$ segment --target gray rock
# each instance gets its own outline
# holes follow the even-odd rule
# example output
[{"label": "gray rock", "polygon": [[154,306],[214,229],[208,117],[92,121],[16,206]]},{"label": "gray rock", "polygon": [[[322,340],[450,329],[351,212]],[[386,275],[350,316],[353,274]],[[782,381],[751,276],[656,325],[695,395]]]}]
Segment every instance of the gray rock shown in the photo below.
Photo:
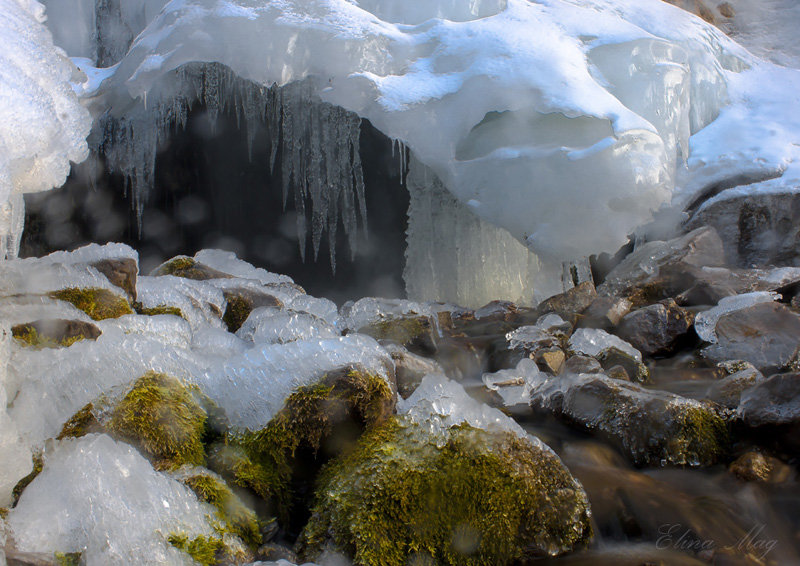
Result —
[{"label": "gray rock", "polygon": [[[628,380],[639,383],[650,383],[650,373],[648,367],[629,353],[616,347],[610,347],[599,353],[596,357],[604,371],[610,375],[614,368],[622,368]],[[620,379],[625,379],[624,375],[617,378]]]},{"label": "gray rock", "polygon": [[694,314],[680,307],[671,298],[658,303],[644,307],[630,313],[623,318],[616,330],[616,334],[637,348],[642,354],[651,355],[671,352],[677,339],[687,333],[693,324]]},{"label": "gray rock", "polygon": [[791,362],[800,342],[800,316],[781,303],[762,303],[721,316],[715,327],[717,343],[709,345],[700,352],[704,357],[716,362],[734,359],[746,360],[760,370],[784,368]]},{"label": "gray rock", "polygon": [[403,347],[394,343],[384,343],[383,346],[390,354],[395,364],[395,369],[398,393],[404,398],[407,398],[419,385],[425,375],[430,374],[443,374],[444,370],[436,361],[414,354]]},{"label": "gray rock", "polygon": [[599,295],[606,296],[626,297],[636,305],[648,304],[656,300],[675,296],[692,286],[693,279],[683,280],[678,276],[685,271],[706,266],[722,266],[726,262],[722,242],[714,229],[707,227],[702,227],[684,236],[667,241],[655,241],[644,244],[630,254],[608,274],[605,280],[597,289]]},{"label": "gray rock", "polygon": [[532,386],[530,397],[532,408],[537,411],[551,413],[589,432],[599,433],[616,445],[637,464],[712,465],[725,455],[728,442],[727,428],[723,419],[707,405],[669,393],[645,389],[639,385],[617,380],[601,375],[564,375],[540,381]]},{"label": "gray rock", "polygon": [[770,265],[800,265],[800,233],[796,228],[800,222],[800,194],[795,192],[777,193],[760,193],[756,191],[747,191],[746,193],[722,199],[716,199],[702,206],[686,225],[690,229],[702,226],[710,226],[716,229],[722,240],[727,263],[746,267]]},{"label": "gray rock", "polygon": [[576,374],[602,373],[603,369],[599,361],[592,357],[583,355],[575,355],[570,357],[566,360],[564,370],[567,372]]},{"label": "gray rock", "polygon": [[742,392],[765,379],[762,373],[750,364],[746,362],[743,363],[747,366],[731,373],[710,386],[706,391],[704,395],[705,399],[729,409],[734,409],[739,405]]},{"label": "gray rock", "polygon": [[598,296],[584,313],[579,322],[580,326],[596,328],[608,330],[618,325],[623,318],[631,311],[632,303],[626,298],[606,296]]},{"label": "gray rock", "polygon": [[743,392],[736,414],[749,426],[756,427],[767,425],[795,425],[800,423],[800,373],[793,372],[773,375]]},{"label": "gray rock", "polygon": [[378,340],[385,340],[392,341],[405,347],[416,354],[431,355],[437,351],[437,345],[439,341],[439,336],[436,324],[432,317],[421,315],[405,315],[403,316],[393,316],[378,320],[359,329],[359,333],[366,334]]}]

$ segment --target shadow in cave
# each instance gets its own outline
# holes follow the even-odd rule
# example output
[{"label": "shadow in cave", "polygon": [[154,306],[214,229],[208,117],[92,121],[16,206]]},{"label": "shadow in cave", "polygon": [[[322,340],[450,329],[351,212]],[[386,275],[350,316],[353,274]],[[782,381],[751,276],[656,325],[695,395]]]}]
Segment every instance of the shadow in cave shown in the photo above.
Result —
[{"label": "shadow in cave", "polygon": [[310,233],[306,237],[306,261],[301,260],[292,194],[284,211],[281,183],[280,152],[273,172],[269,167],[270,149],[265,126],[257,129],[249,158],[247,134],[232,113],[220,114],[214,124],[202,104],[194,106],[185,129],[178,129],[159,147],[154,184],[143,212],[141,234],[122,175],[108,173],[96,156],[73,169],[64,187],[44,193],[26,195],[26,217],[20,257],[40,256],[59,249],[70,250],[91,242],[125,242],[139,251],[141,272],[145,274],[162,262],[178,254],[192,255],[201,248],[219,248],[236,252],[240,258],[271,271],[289,275],[309,293],[341,302],[365,296],[404,297],[403,272],[409,196],[401,182],[400,159],[389,140],[364,119],[361,126],[360,149],[365,179],[368,233],[359,229],[357,251],[353,259],[340,220],[336,240],[336,271],[331,268],[327,231],[322,237],[318,257],[315,262]]}]

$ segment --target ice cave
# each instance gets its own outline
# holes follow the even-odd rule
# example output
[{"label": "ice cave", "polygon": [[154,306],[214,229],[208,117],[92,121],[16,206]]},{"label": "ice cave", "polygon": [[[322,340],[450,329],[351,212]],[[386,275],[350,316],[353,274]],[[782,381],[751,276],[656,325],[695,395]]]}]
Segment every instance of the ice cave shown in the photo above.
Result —
[{"label": "ice cave", "polygon": [[0,0],[0,565],[145,564],[262,565],[799,564],[800,461],[800,3],[788,0]]}]

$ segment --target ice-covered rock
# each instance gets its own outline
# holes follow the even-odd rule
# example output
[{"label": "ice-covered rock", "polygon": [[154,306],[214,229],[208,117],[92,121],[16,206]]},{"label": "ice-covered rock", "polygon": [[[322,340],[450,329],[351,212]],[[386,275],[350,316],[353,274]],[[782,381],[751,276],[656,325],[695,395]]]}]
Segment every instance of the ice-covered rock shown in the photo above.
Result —
[{"label": "ice-covered rock", "polygon": [[596,357],[609,348],[615,348],[631,356],[638,362],[642,362],[642,357],[641,353],[629,343],[616,336],[599,329],[584,328],[580,328],[573,333],[568,343],[569,348],[575,353]]},{"label": "ice-covered rock", "polygon": [[5,30],[0,40],[0,118],[0,259],[17,256],[24,218],[24,204],[20,194],[48,190],[65,182],[70,169],[70,161],[80,162],[89,154],[86,140],[91,124],[89,113],[81,106],[70,84],[75,69],[62,50],[54,45],[51,33],[45,26],[44,6],[34,1],[3,0],[0,4],[0,29]]},{"label": "ice-covered rock", "polygon": [[323,319],[308,313],[272,307],[261,307],[252,311],[236,335],[241,338],[257,344],[283,344],[297,340],[322,339],[336,338],[340,333]]},{"label": "ice-covered rock", "polygon": [[506,406],[511,406],[530,403],[530,391],[543,377],[536,364],[533,360],[524,357],[514,369],[501,370],[493,373],[487,373],[482,376],[483,384],[490,390],[498,393]]},{"label": "ice-covered rock", "polygon": [[289,276],[273,273],[261,268],[257,268],[245,261],[238,258],[233,252],[215,249],[204,249],[195,254],[194,259],[199,262],[212,268],[238,278],[244,279],[256,280],[265,285],[294,284],[294,282]]},{"label": "ice-covered rock", "polygon": [[392,383],[394,368],[391,358],[373,339],[363,335],[353,334],[347,336],[329,339],[298,340],[285,344],[270,344],[258,346],[215,365],[196,378],[197,385],[226,412],[232,426],[253,430],[262,429],[282,407],[285,399],[298,387],[311,384],[329,371],[351,365],[358,365]]},{"label": "ice-covered rock", "polygon": [[793,361],[798,349],[798,335],[800,335],[800,317],[783,304],[770,301],[760,303],[726,314],[719,319],[715,327],[717,341],[703,348],[701,354],[708,359],[717,362],[734,359],[740,359],[750,362],[761,371],[769,371],[783,368]]},{"label": "ice-covered rock", "polygon": [[698,314],[695,319],[695,330],[698,336],[703,340],[710,343],[715,343],[718,341],[715,329],[718,321],[721,317],[733,312],[753,306],[757,304],[774,302],[782,298],[779,294],[772,292],[754,292],[726,297],[720,300],[717,306]]},{"label": "ice-covered rock", "polygon": [[222,316],[225,310],[226,301],[222,292],[216,287],[204,281],[198,281],[169,275],[155,277],[141,276],[138,280],[138,299],[142,306],[149,309],[160,307],[177,307],[183,316],[191,325],[194,330],[204,326],[223,328]]},{"label": "ice-covered rock", "polygon": [[441,366],[437,361],[414,354],[401,345],[388,342],[381,346],[390,354],[395,366],[395,373],[398,392],[403,398],[408,398],[419,385],[424,377],[429,374],[443,374],[445,373]]},{"label": "ice-covered rock", "polygon": [[88,566],[112,564],[150,564],[189,565],[194,563],[189,556],[167,543],[167,537],[172,533],[186,533],[190,538],[201,535],[210,536],[214,531],[208,517],[213,514],[213,508],[200,502],[189,489],[177,481],[154,471],[150,464],[134,449],[105,435],[90,434],[82,438],[62,440],[46,453],[43,470],[24,491],[17,505],[8,515],[8,529],[17,549],[32,552],[82,552],[82,559]]},{"label": "ice-covered rock", "polygon": [[423,303],[401,299],[390,299],[371,297],[366,297],[353,302],[346,302],[340,310],[343,329],[354,331],[374,323],[390,319],[416,315],[431,316],[433,312],[431,306]]}]

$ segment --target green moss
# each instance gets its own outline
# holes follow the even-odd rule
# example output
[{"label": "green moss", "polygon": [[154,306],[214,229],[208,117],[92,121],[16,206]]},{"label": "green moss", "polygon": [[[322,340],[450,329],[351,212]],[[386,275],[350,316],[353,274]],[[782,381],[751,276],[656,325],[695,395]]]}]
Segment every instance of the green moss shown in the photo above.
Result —
[{"label": "green moss", "polygon": [[224,550],[224,544],[221,538],[213,537],[208,537],[201,535],[191,539],[184,533],[171,533],[167,539],[170,544],[190,555],[193,559],[204,566],[209,566],[217,563],[217,554]]},{"label": "green moss", "polygon": [[148,308],[143,306],[142,303],[137,301],[132,305],[137,314],[149,316],[164,315],[173,315],[185,318],[181,309],[177,307],[164,304],[157,305],[156,307]]},{"label": "green moss", "polygon": [[[299,388],[286,399],[284,406],[262,430],[229,436],[227,449],[218,451],[215,460],[219,472],[231,478],[235,484],[251,489],[264,499],[274,503],[282,521],[288,521],[293,501],[292,479],[296,471],[297,463],[295,457],[299,449],[305,449],[316,455],[324,448],[327,456],[342,449],[347,441],[347,432],[360,434],[362,430],[376,425],[387,419],[394,410],[395,396],[384,378],[356,369],[328,373],[319,383]],[[328,442],[334,438],[341,443],[333,446]]]},{"label": "green moss", "polygon": [[205,459],[203,441],[206,427],[207,415],[195,396],[177,378],[153,372],[149,372],[134,383],[132,390],[113,408],[107,428],[113,435],[138,447],[154,464],[158,469],[173,469],[185,464],[202,465]]},{"label": "green moss", "polygon": [[59,566],[79,566],[81,562],[82,552],[76,552],[68,553],[54,552],[54,559],[55,563]]},{"label": "green moss", "polygon": [[230,278],[231,275],[216,270],[198,262],[192,258],[184,256],[178,256],[164,263],[155,270],[151,275],[158,276],[170,275],[199,281],[218,278]]},{"label": "green moss", "polygon": [[684,410],[678,417],[679,431],[671,438],[670,445],[671,450],[679,450],[685,454],[689,463],[707,464],[719,461],[728,451],[730,441],[728,429],[724,420],[712,410],[698,407],[693,407]]},{"label": "green moss", "polygon": [[84,340],[85,336],[81,334],[80,335],[65,337],[60,340],[57,340],[50,337],[39,334],[35,327],[31,326],[15,326],[12,330],[12,335],[18,342],[24,346],[39,350],[46,348],[53,348],[68,347],[79,341]]},{"label": "green moss", "polygon": [[438,444],[417,425],[395,417],[362,437],[353,451],[329,464],[321,475],[310,520],[300,542],[307,559],[314,559],[329,543],[350,556],[357,565],[403,566],[421,559],[437,564],[460,565],[503,565],[535,555],[559,554],[587,541],[591,536],[588,503],[571,476],[556,457],[509,432],[489,432],[467,426],[453,427]]},{"label": "green moss", "polygon": [[0,507],[0,519],[4,519],[3,520],[7,519],[9,512],[9,510],[8,509],[4,507]]},{"label": "green moss", "polygon": [[94,404],[90,402],[77,412],[64,424],[60,433],[57,438],[59,440],[66,438],[79,438],[91,432],[99,432],[102,428],[96,418]]},{"label": "green moss", "polygon": [[43,468],[43,461],[42,454],[38,453],[33,455],[32,459],[33,467],[32,471],[15,485],[12,491],[12,499],[13,501],[12,506],[16,506],[16,505],[24,490],[41,472]]},{"label": "green moss", "polygon": [[223,316],[223,321],[226,325],[229,331],[233,333],[240,329],[243,324],[253,310],[253,305],[251,301],[239,295],[231,295],[227,297],[227,304],[225,312]]},{"label": "green moss", "polygon": [[240,537],[251,549],[256,549],[261,543],[261,538],[259,522],[254,512],[246,506],[231,490],[223,481],[211,475],[202,473],[187,477],[181,481],[192,489],[199,499],[213,505],[217,510],[218,516],[226,525],[228,531]]},{"label": "green moss", "polygon": [[134,312],[126,299],[108,290],[99,288],[69,288],[50,293],[51,297],[59,300],[63,300],[71,303],[77,308],[83,311],[94,320],[100,320],[119,317]]}]

